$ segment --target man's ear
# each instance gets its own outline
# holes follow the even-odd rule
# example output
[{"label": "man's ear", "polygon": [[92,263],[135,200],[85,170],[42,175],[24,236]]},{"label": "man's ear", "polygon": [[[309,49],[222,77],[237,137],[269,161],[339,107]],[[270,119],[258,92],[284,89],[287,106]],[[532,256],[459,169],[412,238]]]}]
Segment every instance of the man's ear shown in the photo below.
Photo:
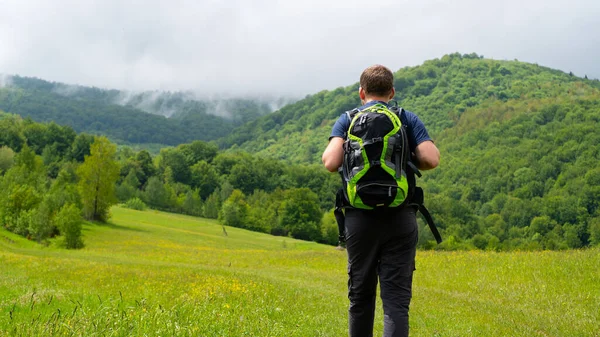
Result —
[{"label": "man's ear", "polygon": [[361,87],[359,87],[359,96],[362,102],[363,101],[364,101],[366,97],[366,94],[363,88]]},{"label": "man's ear", "polygon": [[395,94],[395,90],[393,87],[389,98],[391,100],[394,98]]}]

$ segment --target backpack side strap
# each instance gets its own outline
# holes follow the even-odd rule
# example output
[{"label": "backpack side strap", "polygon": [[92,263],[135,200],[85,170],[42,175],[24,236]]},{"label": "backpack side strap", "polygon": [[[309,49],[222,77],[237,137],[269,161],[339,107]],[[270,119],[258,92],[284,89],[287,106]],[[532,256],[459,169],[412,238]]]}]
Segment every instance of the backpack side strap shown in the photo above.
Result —
[{"label": "backpack side strap", "polygon": [[422,176],[422,175],[420,171],[412,161],[413,160],[409,160],[407,163],[407,164],[415,175],[417,175],[420,179]]},{"label": "backpack side strap", "polygon": [[424,217],[437,243],[439,244],[442,242],[442,238],[434,222],[432,217],[427,209],[424,205],[424,196],[422,188],[419,187],[415,187],[413,197],[409,205],[413,206],[417,206],[419,211]]},{"label": "backpack side strap", "polygon": [[[424,197],[422,188],[418,187],[415,187],[415,191],[411,203],[407,206],[416,206],[418,210],[424,217],[437,243],[439,244],[443,241],[440,233],[436,226],[430,213],[424,205]],[[341,188],[336,192],[336,197],[334,213],[338,227],[339,239],[338,245],[344,247],[345,247],[345,217],[343,209],[347,205],[344,203],[345,197],[343,188]]]},{"label": "backpack side strap", "polygon": [[343,188],[341,188],[336,192],[336,197],[334,213],[335,218],[338,225],[338,234],[339,232],[338,241],[339,239],[338,245],[344,247],[346,239],[345,238],[345,216],[343,211],[344,205],[345,196]]}]

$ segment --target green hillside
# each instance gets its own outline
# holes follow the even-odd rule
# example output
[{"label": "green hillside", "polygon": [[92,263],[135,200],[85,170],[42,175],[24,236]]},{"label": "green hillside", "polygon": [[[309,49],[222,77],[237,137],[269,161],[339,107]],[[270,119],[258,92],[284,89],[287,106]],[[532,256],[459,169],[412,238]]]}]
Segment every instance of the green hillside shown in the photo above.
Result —
[{"label": "green hillside", "polygon": [[[493,249],[519,247],[554,249],[583,247],[600,240],[600,216],[598,208],[600,197],[600,137],[598,133],[600,117],[600,83],[537,65],[515,61],[500,61],[485,59],[474,54],[466,55],[454,54],[426,62],[422,66],[404,68],[395,73],[396,100],[405,108],[418,114],[425,123],[441,152],[441,163],[438,169],[426,173],[421,181],[427,193],[426,201],[447,238],[446,245],[455,246],[468,239],[479,248]],[[358,104],[357,84],[309,96],[274,113],[244,125],[220,141],[221,145],[295,162],[318,163],[335,119],[342,113]]]},{"label": "green hillside", "polygon": [[[428,229],[421,230],[420,248],[503,250],[555,250],[600,246],[600,137],[597,132],[600,119],[600,83],[536,65],[513,61],[486,60],[476,55],[453,54],[396,72],[397,97],[402,106],[419,114],[427,125],[442,154],[440,168],[426,173],[420,181],[426,192],[426,203],[446,240],[437,247]],[[218,151],[215,145],[199,141],[163,150],[153,158],[148,152],[121,148],[117,158],[120,169],[115,195],[122,203],[137,197],[152,208],[222,219],[225,224],[281,235],[335,244],[335,222],[330,212],[339,178],[327,172],[318,162],[334,120],[344,111],[357,105],[356,85],[319,93],[287,106],[274,113],[247,123],[219,143],[230,148]],[[62,169],[71,170],[69,162],[81,162],[93,139],[54,124],[44,126],[12,117],[0,118],[0,145],[11,148],[1,150],[0,165],[8,170],[24,142],[41,157],[40,176],[45,173],[51,179],[45,184],[31,185],[40,191],[47,190]],[[14,187],[3,200],[9,209],[30,210],[30,204],[10,203],[20,191],[17,172],[3,180]],[[26,164],[13,171],[28,172]],[[11,217],[7,217],[15,228],[20,225]],[[31,199],[39,201],[34,192]]]},{"label": "green hillside", "polygon": [[[453,128],[467,109],[472,109],[475,116],[493,103],[536,102],[537,109],[551,101],[539,102],[543,98],[554,98],[561,101],[567,98],[578,98],[585,91],[600,87],[600,82],[580,78],[542,66],[516,61],[500,61],[483,58],[475,54],[451,54],[438,59],[427,61],[420,66],[403,68],[395,73],[396,101],[403,107],[418,114],[425,123],[432,136],[436,138],[444,130]],[[335,119],[342,113],[359,105],[358,83],[349,86],[317,93],[268,115],[240,127],[218,141],[222,148],[233,147],[295,161],[318,163]],[[357,80],[360,73],[357,69]]]},{"label": "green hillside", "polygon": [[133,144],[151,144],[176,145],[197,140],[209,141],[226,135],[236,127],[270,112],[272,108],[268,103],[254,99],[244,99],[238,98],[211,100],[197,100],[191,95],[179,92],[154,92],[130,93],[117,90],[109,90],[51,82],[33,78],[11,76],[8,87],[0,87],[0,110],[8,111],[41,122],[53,122],[63,125],[69,125],[78,132],[84,132],[105,135],[120,143]]},{"label": "green hillside", "polygon": [[[192,336],[342,336],[347,334],[347,310],[345,253],[329,246],[251,232],[229,227],[224,229],[213,221],[153,211],[141,212],[113,207],[113,220],[105,225],[87,223],[84,227],[85,248],[75,251],[40,246],[0,228],[0,263],[4,277],[0,278],[0,336],[141,336],[145,335]],[[411,315],[411,336],[553,336],[557,337],[592,336],[600,323],[598,315],[600,285],[595,277],[600,255],[596,249],[565,252],[511,253],[451,252],[418,252]],[[382,313],[377,309],[375,335],[382,334]]]}]

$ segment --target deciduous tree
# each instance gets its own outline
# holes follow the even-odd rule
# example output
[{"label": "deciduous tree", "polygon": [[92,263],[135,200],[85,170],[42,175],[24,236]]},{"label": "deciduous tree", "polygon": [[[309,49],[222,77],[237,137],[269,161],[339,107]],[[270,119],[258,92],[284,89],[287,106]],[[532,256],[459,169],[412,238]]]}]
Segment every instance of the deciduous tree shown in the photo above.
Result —
[{"label": "deciduous tree", "polygon": [[119,167],[114,158],[116,151],[116,146],[110,142],[106,137],[98,137],[91,146],[90,155],[85,157],[84,163],[78,168],[79,183],[78,187],[82,199],[83,207],[83,214],[86,219],[104,221],[108,220],[110,207],[116,203],[115,191],[115,184],[119,175]]}]

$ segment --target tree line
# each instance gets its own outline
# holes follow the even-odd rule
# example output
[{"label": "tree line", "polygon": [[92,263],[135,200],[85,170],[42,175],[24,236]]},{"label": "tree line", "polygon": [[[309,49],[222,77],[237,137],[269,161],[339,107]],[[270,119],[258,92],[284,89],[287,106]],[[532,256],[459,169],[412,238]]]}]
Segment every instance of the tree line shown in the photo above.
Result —
[{"label": "tree line", "polygon": [[116,146],[103,137],[96,138],[84,134],[78,135],[69,127],[65,127],[52,123],[47,125],[35,123],[29,119],[25,121],[16,115],[11,115],[0,112],[0,188],[3,192],[0,196],[0,224],[8,230],[36,241],[47,244],[55,238],[58,245],[68,248],[79,248],[83,246],[81,232],[83,219],[104,221],[109,217],[108,209],[114,202],[114,183],[105,184],[118,175],[118,167],[116,163],[103,160],[115,154]]},{"label": "tree line", "polygon": [[116,156],[120,166],[120,176],[116,183],[116,195],[118,200],[134,208],[142,208],[146,205],[155,209],[217,219],[224,225],[243,228],[261,232],[332,244],[337,243],[337,228],[333,223],[322,223],[323,213],[333,207],[333,195],[340,181],[317,165],[293,165],[278,160],[254,156],[243,152],[220,152],[215,144],[197,141],[172,148],[165,148],[154,158],[145,150],[135,152],[128,148],[122,148]]},{"label": "tree line", "polygon": [[323,212],[332,207],[332,196],[338,181],[318,166],[291,165],[275,160],[256,157],[246,153],[221,153],[214,144],[198,141],[161,150],[160,154],[153,157],[148,151],[142,150],[137,152],[128,147],[118,148],[105,137],[77,134],[69,126],[60,126],[54,123],[42,124],[14,115],[2,113],[0,117],[0,187],[7,192],[0,196],[0,221],[6,229],[34,240],[48,243],[58,236],[61,244],[69,248],[81,248],[81,225],[83,220],[107,221],[110,216],[110,207],[120,201],[127,207],[142,209],[149,206],[156,209],[218,219],[225,225],[273,234],[333,244],[337,243],[337,227],[322,225]]}]

